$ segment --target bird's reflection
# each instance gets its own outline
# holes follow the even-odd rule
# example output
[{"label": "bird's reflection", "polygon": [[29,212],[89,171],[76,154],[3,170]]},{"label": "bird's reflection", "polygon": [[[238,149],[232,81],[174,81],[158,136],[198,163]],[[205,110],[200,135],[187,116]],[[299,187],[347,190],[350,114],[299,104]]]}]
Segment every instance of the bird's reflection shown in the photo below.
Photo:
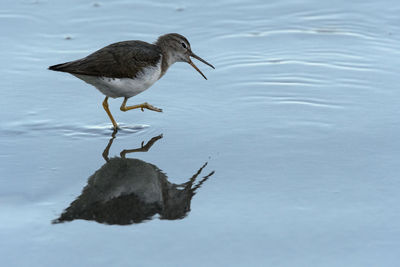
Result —
[{"label": "bird's reflection", "polygon": [[126,157],[127,153],[140,152],[146,152],[163,136],[161,135],[154,137],[146,144],[142,143],[141,147],[136,149],[123,150],[120,157],[108,158],[109,151],[115,137],[114,133],[103,153],[106,163],[90,177],[80,196],[74,201],[70,205],[53,223],[60,223],[77,219],[92,220],[96,221],[100,223],[125,225],[142,222],[157,217],[170,220],[181,219],[185,217],[190,210],[190,206],[192,198],[200,187],[214,172],[212,172],[205,176],[195,185],[195,181],[207,164],[206,162],[187,182],[180,184],[176,184],[169,182],[167,176],[156,166],[141,160]]}]

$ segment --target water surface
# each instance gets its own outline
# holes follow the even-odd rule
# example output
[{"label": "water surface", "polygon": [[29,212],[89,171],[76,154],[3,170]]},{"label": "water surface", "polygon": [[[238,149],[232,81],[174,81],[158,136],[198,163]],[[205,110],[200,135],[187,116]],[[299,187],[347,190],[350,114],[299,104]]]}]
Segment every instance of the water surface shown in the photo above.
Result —
[{"label": "water surface", "polygon": [[[0,4],[1,97],[0,156],[0,256],[6,266],[350,266],[397,266],[400,259],[399,160],[400,112],[398,83],[400,26],[398,17],[400,6],[397,1],[295,1],[205,1],[197,3],[150,1],[5,1]],[[135,39],[153,42],[160,34],[177,31],[189,39],[194,52],[214,65],[216,70],[198,64],[207,77],[207,82],[187,64],[177,63],[149,90],[129,100],[129,104],[147,102],[163,109],[163,113],[134,111],[120,112],[121,99],[109,101],[111,110],[122,128],[112,140],[111,124],[101,105],[103,97],[98,91],[70,75],[48,71],[47,66],[82,57],[112,42]],[[168,188],[187,183],[200,168],[208,162],[191,188],[214,171],[197,190],[179,218],[164,219],[161,211],[147,214],[144,220],[133,220],[123,226],[105,221],[77,218],[68,222],[52,224],[85,191],[92,175],[107,165],[103,152],[109,144],[108,159],[121,160],[121,151],[137,149],[162,133],[162,137],[146,152],[126,153],[126,160],[154,167]],[[118,207],[143,207],[135,197],[107,207],[124,214]]]}]

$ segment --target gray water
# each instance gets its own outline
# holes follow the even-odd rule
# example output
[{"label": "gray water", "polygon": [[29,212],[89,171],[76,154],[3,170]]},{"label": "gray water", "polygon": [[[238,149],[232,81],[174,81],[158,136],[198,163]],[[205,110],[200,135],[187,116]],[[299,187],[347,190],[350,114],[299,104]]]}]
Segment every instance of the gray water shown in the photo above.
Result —
[{"label": "gray water", "polygon": [[[399,159],[400,145],[399,77],[400,5],[398,1],[319,1],[315,0],[162,2],[158,1],[82,1],[2,0],[0,4],[0,100],[1,114],[0,137],[0,258],[3,266],[397,266],[400,259]],[[194,52],[214,65],[215,71],[202,63],[197,64],[208,78],[207,82],[187,64],[177,63],[152,88],[129,100],[129,105],[146,102],[163,109],[163,113],[135,110],[124,113],[119,111],[121,99],[109,100],[111,112],[122,127],[113,139],[110,122],[101,105],[103,97],[97,90],[70,75],[48,71],[47,66],[83,57],[112,42],[135,39],[153,42],[160,34],[178,32],[188,37]],[[148,191],[147,179],[131,178],[118,184],[110,176],[103,187],[94,185],[94,196],[129,188],[142,188],[141,194],[159,192],[162,183],[172,192],[178,192],[204,164],[209,162],[191,185],[196,194],[185,198],[186,204],[177,218],[169,218],[162,207],[139,219],[128,218],[122,227],[120,218],[145,207],[134,199],[116,199],[106,210],[96,202],[96,212],[103,214],[103,219],[90,213],[62,223],[52,224],[65,210],[92,190],[90,177],[100,175],[112,161],[126,163],[125,174],[143,170],[133,166],[145,166],[146,174],[153,187]],[[145,153],[140,146],[162,134]],[[122,150],[137,150],[121,156]],[[108,157],[102,157],[108,147]],[[115,176],[123,172],[112,170]]]}]

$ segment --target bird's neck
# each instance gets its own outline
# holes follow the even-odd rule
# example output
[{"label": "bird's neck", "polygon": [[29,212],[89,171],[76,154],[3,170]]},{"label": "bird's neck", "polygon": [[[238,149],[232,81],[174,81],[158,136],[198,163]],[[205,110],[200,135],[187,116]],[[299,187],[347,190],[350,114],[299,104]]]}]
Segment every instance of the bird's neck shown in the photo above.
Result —
[{"label": "bird's neck", "polygon": [[167,47],[167,43],[164,42],[163,39],[159,39],[155,44],[156,45],[160,48],[162,56],[161,69],[161,73],[160,78],[164,75],[170,66],[176,62],[177,62],[177,58],[175,55],[172,50]]},{"label": "bird's neck", "polygon": [[161,76],[163,76],[166,72],[170,66],[176,62],[177,62],[176,58],[170,51],[161,49],[162,53],[161,71]]}]

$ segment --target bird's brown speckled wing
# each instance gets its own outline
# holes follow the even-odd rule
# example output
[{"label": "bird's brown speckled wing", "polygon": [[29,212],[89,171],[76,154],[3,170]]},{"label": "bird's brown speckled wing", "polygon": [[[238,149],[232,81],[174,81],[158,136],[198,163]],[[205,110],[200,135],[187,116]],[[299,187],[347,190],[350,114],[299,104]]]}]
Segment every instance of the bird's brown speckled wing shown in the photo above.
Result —
[{"label": "bird's brown speckled wing", "polygon": [[56,65],[49,67],[50,70],[66,72],[73,74],[96,76],[115,78],[134,78],[145,66],[155,66],[159,61],[161,57],[161,51],[159,47],[155,45],[140,41],[125,41],[109,45],[95,52],[84,58],[77,60]]}]

